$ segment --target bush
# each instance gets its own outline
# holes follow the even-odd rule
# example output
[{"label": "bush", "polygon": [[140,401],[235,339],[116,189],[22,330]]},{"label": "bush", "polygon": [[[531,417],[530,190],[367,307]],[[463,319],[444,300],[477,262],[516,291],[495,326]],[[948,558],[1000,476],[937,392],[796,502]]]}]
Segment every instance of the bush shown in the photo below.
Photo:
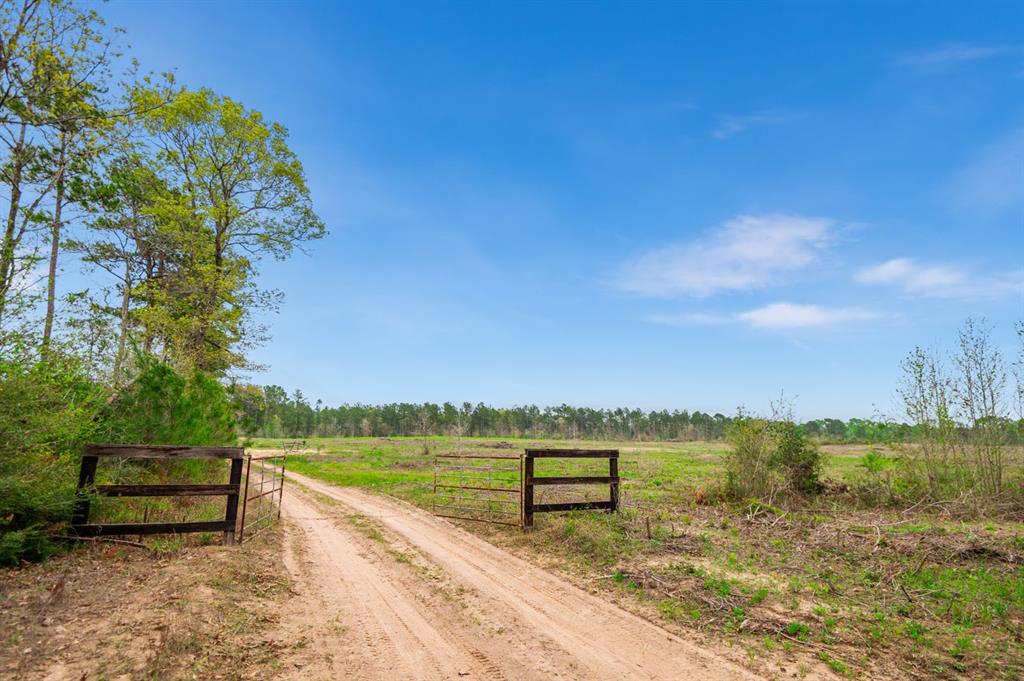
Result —
[{"label": "bush", "polygon": [[811,494],[820,490],[821,454],[796,424],[788,420],[773,421],[762,418],[740,415],[736,419],[726,435],[731,448],[725,456],[726,479],[725,490],[728,496],[738,499],[757,499],[771,504],[779,496],[788,493]]},{"label": "bush", "polygon": [[816,493],[820,488],[821,456],[819,451],[809,440],[800,428],[791,421],[780,421],[772,424],[776,447],[773,462],[782,470],[790,490],[801,493]]},{"label": "bush", "polygon": [[725,458],[726,479],[725,488],[727,496],[739,499],[753,498],[771,501],[781,490],[783,485],[778,471],[772,464],[774,447],[771,424],[767,419],[739,415],[727,432],[727,440],[731,447]]},{"label": "bush", "polygon": [[49,531],[70,519],[77,477],[77,467],[82,446],[97,435],[96,417],[108,394],[88,378],[80,364],[74,360],[54,354],[44,361],[24,356],[0,362],[0,565],[15,565],[22,559],[43,560],[55,550],[48,538]]},{"label": "bush", "polygon": [[891,503],[897,500],[902,487],[899,483],[900,479],[894,476],[894,469],[900,465],[900,460],[884,456],[875,449],[871,449],[862,457],[852,483],[852,490],[856,497],[864,503],[870,506],[875,506],[885,503]]},{"label": "bush", "polygon": [[[913,442],[901,447],[900,485],[907,499],[950,502],[977,512],[1001,509],[1019,512],[1024,504],[1017,467],[1012,464],[1012,447],[1019,435],[1018,425],[1011,419],[1011,395],[1006,364],[986,322],[968,319],[960,330],[955,348],[945,357],[937,351],[915,348],[901,364],[903,372],[899,393],[905,411],[912,423]],[[1023,380],[1017,387],[1017,395],[1024,395]]]}]

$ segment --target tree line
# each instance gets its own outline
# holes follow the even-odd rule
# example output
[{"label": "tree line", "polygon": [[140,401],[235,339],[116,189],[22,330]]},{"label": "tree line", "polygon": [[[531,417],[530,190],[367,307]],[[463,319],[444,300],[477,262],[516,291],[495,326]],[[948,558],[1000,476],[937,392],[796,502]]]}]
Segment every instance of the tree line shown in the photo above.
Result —
[{"label": "tree line", "polygon": [[[653,441],[661,440],[682,441],[721,440],[740,416],[682,410],[643,410],[632,408],[600,409],[567,405],[540,407],[534,405],[495,407],[480,403],[396,403],[380,405],[348,404],[328,408],[319,400],[311,404],[299,389],[289,394],[283,387],[243,385],[235,387],[235,397],[244,433],[251,436],[297,438],[375,436],[452,436]],[[909,424],[853,418],[846,421],[839,419],[822,419],[807,421],[800,426],[807,435],[821,441],[847,443],[904,441],[913,435],[913,427]]]}]

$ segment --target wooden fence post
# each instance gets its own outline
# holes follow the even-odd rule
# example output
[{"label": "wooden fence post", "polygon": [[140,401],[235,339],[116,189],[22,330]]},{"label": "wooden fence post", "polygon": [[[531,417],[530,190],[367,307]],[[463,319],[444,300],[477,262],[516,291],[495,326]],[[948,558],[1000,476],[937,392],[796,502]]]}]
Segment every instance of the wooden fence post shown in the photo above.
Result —
[{"label": "wooden fence post", "polygon": [[616,451],[613,455],[609,457],[609,475],[611,479],[610,486],[610,499],[611,505],[610,512],[614,513],[618,511],[619,506],[620,490],[619,491],[620,484],[618,478],[618,452]]},{"label": "wooden fence post", "polygon": [[86,489],[94,485],[98,456],[83,455],[80,468],[80,473],[77,486],[76,497],[72,518],[72,525],[82,525],[87,523],[90,509],[88,493]]},{"label": "wooden fence post", "polygon": [[522,491],[523,489],[522,506],[522,524],[524,528],[533,526],[534,486],[533,482],[534,472],[534,457],[528,452],[523,454]]},{"label": "wooden fence post", "polygon": [[242,469],[243,459],[240,457],[231,459],[231,465],[229,482],[233,491],[227,495],[226,511],[225,514],[224,544],[229,545],[234,544],[238,508],[242,475]]}]

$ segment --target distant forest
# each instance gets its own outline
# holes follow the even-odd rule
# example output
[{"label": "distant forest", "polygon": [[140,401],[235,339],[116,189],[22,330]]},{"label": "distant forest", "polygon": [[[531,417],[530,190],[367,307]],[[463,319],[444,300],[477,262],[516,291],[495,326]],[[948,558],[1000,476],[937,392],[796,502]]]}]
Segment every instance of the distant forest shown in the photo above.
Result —
[{"label": "distant forest", "polygon": [[[698,411],[675,410],[647,411],[626,408],[602,409],[569,406],[543,407],[529,405],[500,408],[482,404],[399,403],[380,405],[347,404],[328,408],[319,400],[311,404],[298,389],[290,395],[281,386],[235,386],[235,395],[242,413],[242,431],[251,436],[292,438],[371,436],[421,436],[442,435],[476,437],[635,440],[721,440],[735,417]],[[818,419],[801,424],[807,434],[824,442],[850,443],[902,441],[910,437],[913,429],[910,425],[853,418],[847,421],[836,419]]]}]

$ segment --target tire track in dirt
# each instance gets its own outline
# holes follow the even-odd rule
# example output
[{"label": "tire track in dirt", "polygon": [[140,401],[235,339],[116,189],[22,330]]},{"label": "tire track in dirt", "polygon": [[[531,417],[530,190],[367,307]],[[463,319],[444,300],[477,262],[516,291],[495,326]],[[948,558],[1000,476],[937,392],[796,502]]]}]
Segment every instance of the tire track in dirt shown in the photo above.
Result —
[{"label": "tire track in dirt", "polygon": [[[469,676],[485,679],[485,667],[471,654],[445,638],[416,599],[387,574],[389,566],[374,561],[355,532],[336,523],[332,512],[293,490],[285,505],[285,511],[304,543],[308,569],[295,576],[307,593],[298,615],[314,621],[330,614],[343,626],[335,637],[321,631],[316,644],[348,653],[344,660],[320,668],[303,663],[299,677],[310,678],[322,674],[326,677],[342,672],[345,678],[362,679],[391,678],[434,680]],[[310,599],[308,591],[315,591],[318,598]]]},{"label": "tire track in dirt", "polygon": [[[449,649],[463,655],[470,678],[497,678],[504,665],[506,678],[631,679],[706,679],[710,681],[745,680],[760,678],[720,656],[617,607],[449,523],[402,502],[350,488],[340,488],[289,472],[288,477],[309,489],[340,502],[352,510],[376,520],[442,569],[453,582],[469,589],[476,618],[501,635],[449,642]],[[366,581],[373,592],[382,576],[372,574],[373,565],[359,571],[358,582]],[[487,663],[475,654],[471,641],[488,650]],[[303,496],[292,484],[290,495],[301,509]],[[529,667],[511,671],[506,665],[511,658]],[[394,637],[395,622],[383,622],[386,635]],[[462,670],[442,665],[441,670],[453,678]],[[286,499],[286,511],[297,508]],[[452,627],[453,636],[458,636],[458,627]],[[344,569],[340,562],[334,569]]]}]

